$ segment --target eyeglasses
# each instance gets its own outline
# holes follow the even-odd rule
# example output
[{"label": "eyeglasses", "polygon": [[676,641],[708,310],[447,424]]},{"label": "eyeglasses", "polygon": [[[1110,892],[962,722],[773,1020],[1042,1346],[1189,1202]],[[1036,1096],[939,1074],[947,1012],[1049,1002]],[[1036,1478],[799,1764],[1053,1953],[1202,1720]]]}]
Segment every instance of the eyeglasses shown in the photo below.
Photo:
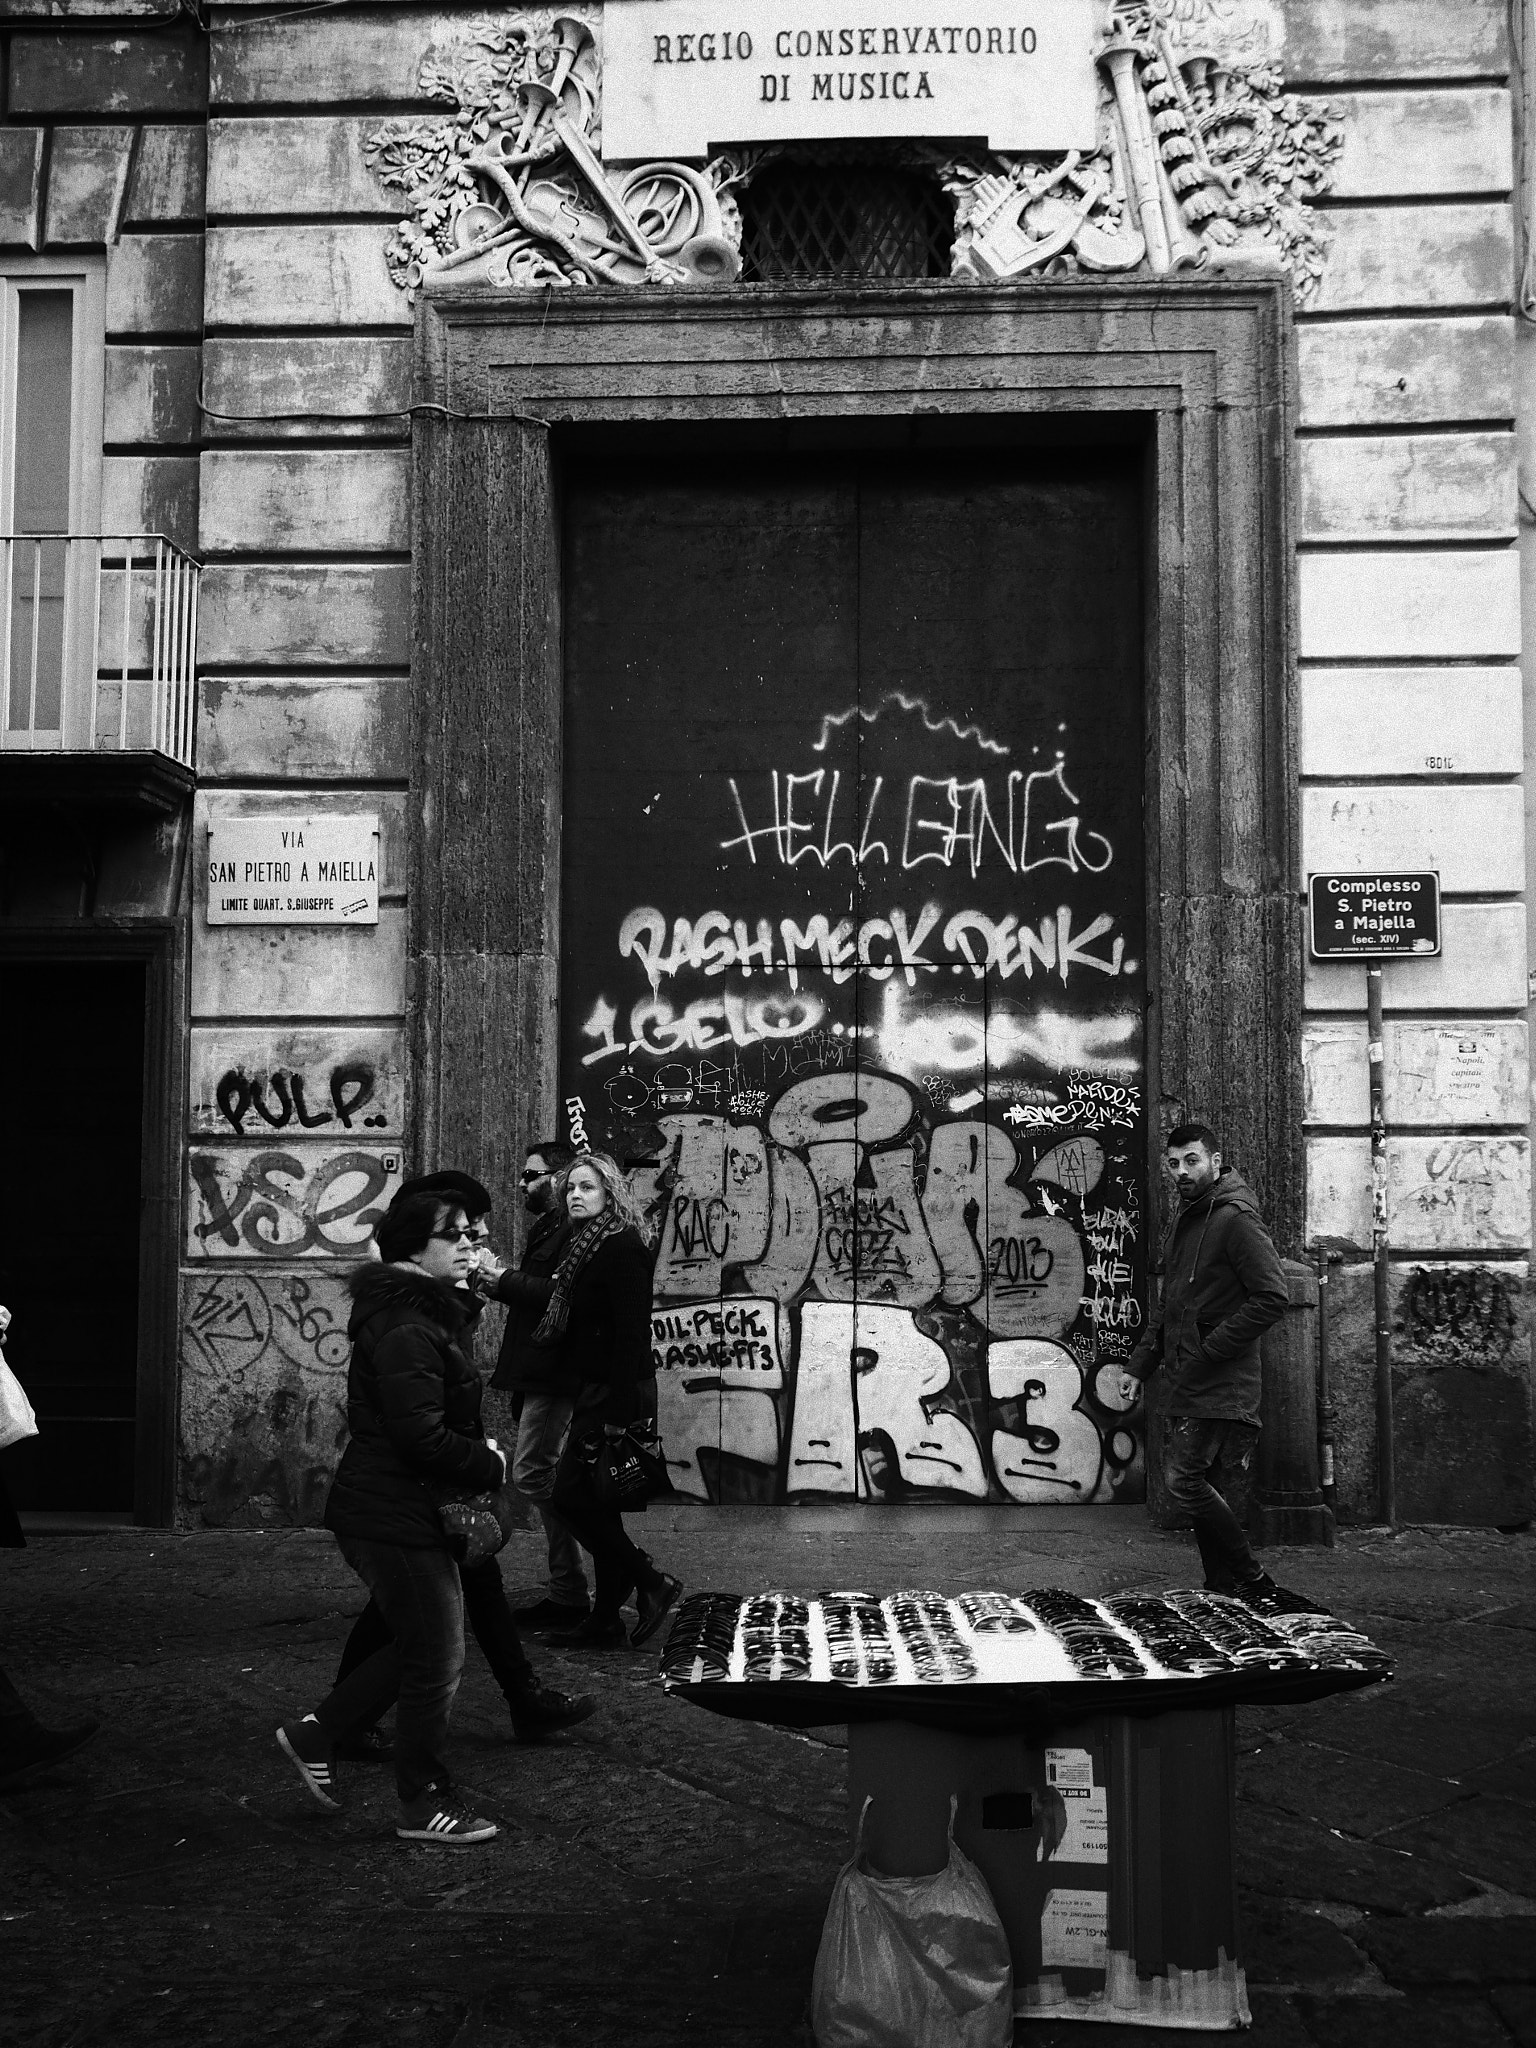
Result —
[{"label": "eyeglasses", "polygon": [[551,1177],[547,1169],[536,1169],[526,1168],[519,1176],[520,1183],[529,1184]]},{"label": "eyeglasses", "polygon": [[451,1243],[464,1242],[475,1243],[475,1235],[472,1227],[465,1226],[455,1229],[451,1228],[431,1232],[432,1238]]}]

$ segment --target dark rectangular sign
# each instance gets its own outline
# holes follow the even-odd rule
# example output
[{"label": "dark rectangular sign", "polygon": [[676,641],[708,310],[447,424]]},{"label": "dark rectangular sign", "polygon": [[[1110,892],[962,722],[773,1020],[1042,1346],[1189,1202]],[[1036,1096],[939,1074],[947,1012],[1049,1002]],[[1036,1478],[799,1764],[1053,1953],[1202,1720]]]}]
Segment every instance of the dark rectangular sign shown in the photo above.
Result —
[{"label": "dark rectangular sign", "polygon": [[1441,951],[1439,874],[1433,871],[1358,874],[1315,874],[1309,877],[1311,953],[1316,959],[1431,957]]}]

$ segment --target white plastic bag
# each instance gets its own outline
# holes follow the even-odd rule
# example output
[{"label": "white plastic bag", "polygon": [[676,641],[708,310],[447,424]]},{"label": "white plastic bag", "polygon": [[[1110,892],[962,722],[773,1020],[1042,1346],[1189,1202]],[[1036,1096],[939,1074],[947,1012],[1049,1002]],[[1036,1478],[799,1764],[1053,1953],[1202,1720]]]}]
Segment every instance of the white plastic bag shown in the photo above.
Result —
[{"label": "white plastic bag", "polygon": [[872,1800],[867,1798],[860,1815],[854,1851],[835,1883],[815,1967],[811,2018],[818,2048],[1012,2048],[1014,2025],[1011,1965],[1006,1936],[983,1876],[954,1842],[955,1799],[951,1799],[948,1866],[937,1874],[912,1878],[884,1877],[864,1862],[864,1825]]},{"label": "white plastic bag", "polygon": [[24,1390],[0,1352],[0,1450],[38,1432],[35,1414]]}]

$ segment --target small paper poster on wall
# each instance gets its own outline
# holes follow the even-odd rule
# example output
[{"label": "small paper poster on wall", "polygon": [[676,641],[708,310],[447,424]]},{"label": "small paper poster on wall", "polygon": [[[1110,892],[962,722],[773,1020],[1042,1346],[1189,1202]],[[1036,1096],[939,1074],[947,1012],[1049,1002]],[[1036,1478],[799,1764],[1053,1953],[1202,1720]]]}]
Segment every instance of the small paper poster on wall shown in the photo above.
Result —
[{"label": "small paper poster on wall", "polygon": [[1107,1965],[1108,1894],[1099,1890],[1053,1889],[1046,1895],[1041,1918],[1041,1969],[1104,1969]]},{"label": "small paper poster on wall", "polygon": [[1047,1860],[1078,1864],[1108,1864],[1108,1815],[1106,1787],[1094,1784],[1092,1753],[1085,1749],[1047,1749],[1045,1753],[1047,1787],[1055,1809],[1055,1839],[1047,1851]]}]

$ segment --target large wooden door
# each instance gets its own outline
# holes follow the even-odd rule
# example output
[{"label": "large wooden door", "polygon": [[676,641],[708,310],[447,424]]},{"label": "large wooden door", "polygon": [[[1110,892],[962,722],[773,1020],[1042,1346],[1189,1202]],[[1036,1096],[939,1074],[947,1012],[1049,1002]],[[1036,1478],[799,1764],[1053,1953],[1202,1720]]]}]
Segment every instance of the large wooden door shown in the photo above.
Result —
[{"label": "large wooden door", "polygon": [[721,1501],[841,1498],[1080,1502],[1140,1497],[1142,1447],[1113,1390],[1145,1309],[1143,708],[1141,481],[1134,456],[1113,452],[715,461],[692,468],[576,470],[567,478],[561,1089],[570,1130],[633,1168],[658,1232],[654,1341],[669,1462],[683,1492]]}]

